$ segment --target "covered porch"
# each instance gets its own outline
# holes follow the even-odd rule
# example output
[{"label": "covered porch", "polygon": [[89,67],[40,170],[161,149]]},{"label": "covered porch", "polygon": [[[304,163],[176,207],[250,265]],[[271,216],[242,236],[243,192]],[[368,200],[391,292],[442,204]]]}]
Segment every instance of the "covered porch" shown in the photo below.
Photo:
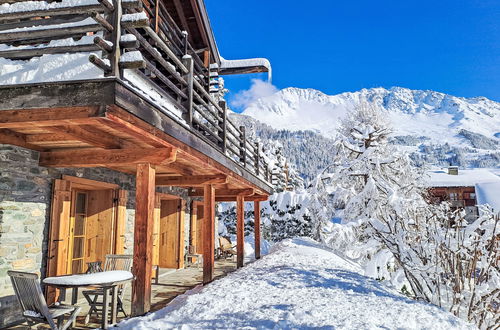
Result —
[{"label": "covered porch", "polygon": [[[198,229],[202,243],[198,242],[198,247],[203,255],[203,266],[191,277],[206,285],[214,278],[215,230],[215,202],[236,202],[238,211],[237,267],[243,267],[244,201],[253,202],[256,210],[256,257],[260,257],[259,246],[260,201],[264,201],[271,192],[271,171],[262,167],[264,163],[259,150],[254,151],[254,157],[248,159],[248,140],[243,134],[240,152],[244,157],[235,160],[182,123],[159,111],[114,79],[89,82],[42,84],[0,87],[0,139],[0,143],[9,144],[37,151],[39,155],[39,166],[47,168],[103,168],[135,176],[135,193],[129,194],[118,185],[75,177],[63,176],[54,182],[45,277],[62,275],[84,271],[83,261],[95,261],[74,255],[72,260],[68,260],[68,253],[78,251],[76,235],[72,228],[80,217],[96,214],[96,227],[109,222],[108,231],[96,233],[101,241],[93,244],[97,248],[103,244],[109,248],[96,254],[91,245],[81,245],[80,250],[92,252],[95,260],[101,260],[106,253],[123,254],[123,223],[117,219],[123,218],[130,200],[134,201],[133,240],[133,282],[130,300],[132,315],[141,315],[151,310],[152,304],[162,304],[153,300],[152,282],[155,266],[160,265],[157,245],[162,249],[155,223],[156,213],[162,211],[161,201],[175,200],[174,217],[178,241],[175,253],[176,268],[184,269],[184,240],[193,245],[194,236],[184,230],[184,214],[186,198],[165,194],[162,189],[166,187],[184,191],[184,196],[198,201],[203,214],[203,221]],[[110,205],[101,207],[108,212],[92,211],[87,201],[85,211],[81,211],[78,202],[81,192],[89,192],[85,200],[95,200],[98,205],[108,198]],[[48,301],[56,300],[57,292],[48,290]]]}]

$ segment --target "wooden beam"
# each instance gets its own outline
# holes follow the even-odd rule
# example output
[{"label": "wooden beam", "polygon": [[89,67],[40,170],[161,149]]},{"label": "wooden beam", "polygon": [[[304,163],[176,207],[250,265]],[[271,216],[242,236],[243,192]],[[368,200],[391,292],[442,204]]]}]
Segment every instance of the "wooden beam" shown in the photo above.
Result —
[{"label": "wooden beam", "polygon": [[[219,197],[232,197],[236,198],[236,196],[250,196],[254,194],[254,189],[252,188],[246,188],[244,189],[216,189],[216,198]],[[200,189],[196,189],[193,191],[191,191],[187,194],[192,197],[202,197],[204,192]]]},{"label": "wooden beam", "polygon": [[236,209],[237,213],[237,226],[236,230],[237,238],[237,268],[243,267],[244,261],[244,196],[237,196],[237,205]]},{"label": "wooden beam", "polygon": [[89,150],[85,149],[77,150],[44,152],[40,153],[40,158],[39,162],[40,166],[51,167],[98,167],[115,166],[135,164],[145,163],[158,164],[164,164],[176,161],[176,149],[170,148],[142,149],[127,149]]},{"label": "wooden beam", "polygon": [[[253,195],[251,196],[245,196],[245,201],[251,202],[254,201],[266,201],[268,198],[268,196],[262,195]],[[222,197],[216,197],[216,202],[233,202],[237,201],[237,197],[224,196]]]},{"label": "wooden beam", "polygon": [[156,179],[156,185],[159,186],[200,186],[209,184],[211,185],[215,184],[226,183],[227,179],[226,175],[217,174],[219,175],[204,175],[181,177],[161,177]]},{"label": "wooden beam", "polygon": [[260,224],[261,220],[260,207],[260,202],[258,201],[254,201],[254,222],[255,250],[255,259],[260,259],[261,255],[260,251],[261,239],[261,233]]},{"label": "wooden beam", "polygon": [[118,189],[121,187],[117,184],[99,181],[83,178],[72,176],[67,175],[63,175],[61,179],[71,182],[73,187],[78,186],[85,186],[85,188],[83,189],[94,190],[112,189],[114,190]]},{"label": "wooden beam", "polygon": [[135,213],[134,240],[133,273],[135,277],[132,288],[132,315],[135,316],[143,315],[149,311],[151,306],[151,284],[152,262],[153,236],[154,215],[155,201],[155,168],[149,163],[137,164],[136,187],[136,200]]},{"label": "wooden beam", "polygon": [[65,142],[81,142],[77,139],[74,139],[68,140],[68,135],[60,133],[42,133],[44,134],[27,135],[25,140],[29,143],[38,144],[51,144]]},{"label": "wooden beam", "polygon": [[[120,132],[123,132],[129,135],[141,140],[145,140],[153,146],[157,147],[172,146],[168,142],[154,134],[154,132],[150,132],[146,130],[115,115],[113,113],[107,112],[106,114],[106,118],[99,119],[100,122]],[[107,108],[112,109],[113,105]]]},{"label": "wooden beam", "polygon": [[92,117],[96,117],[100,115],[101,111],[101,107],[69,107],[67,108],[51,108],[35,109],[13,110],[4,110],[0,111],[0,128],[24,128],[32,126],[42,127],[45,126],[70,125],[92,124],[94,120]]},{"label": "wooden beam", "polygon": [[108,149],[118,148],[122,147],[122,143],[119,138],[117,138],[105,132],[98,130],[91,126],[87,125],[77,126],[73,125],[73,126],[66,125],[64,126],[60,126],[46,127],[46,129],[53,132],[57,134],[61,133],[67,136],[71,139],[76,139],[77,140],[91,145],[97,147]]},{"label": "wooden beam", "polygon": [[0,129],[0,144],[6,144],[13,145],[33,150],[40,151],[44,151],[45,149],[41,147],[32,144],[27,141],[27,135],[20,133],[7,129]]},{"label": "wooden beam", "polygon": [[[176,162],[177,163],[172,163],[162,166],[168,170],[170,170],[178,175],[186,176],[190,176],[194,175],[194,171],[191,169],[186,167],[186,166]],[[180,158],[179,156],[182,152],[179,150],[178,152],[178,158]]]},{"label": "wooden beam", "polygon": [[174,0],[174,4],[180,20],[182,25],[182,27],[187,33],[189,30],[189,26],[183,9],[182,4],[180,0]]},{"label": "wooden beam", "polygon": [[204,209],[203,233],[203,284],[206,284],[212,281],[214,268],[214,254],[215,244],[214,240],[215,222],[215,189],[213,185],[204,185]]}]

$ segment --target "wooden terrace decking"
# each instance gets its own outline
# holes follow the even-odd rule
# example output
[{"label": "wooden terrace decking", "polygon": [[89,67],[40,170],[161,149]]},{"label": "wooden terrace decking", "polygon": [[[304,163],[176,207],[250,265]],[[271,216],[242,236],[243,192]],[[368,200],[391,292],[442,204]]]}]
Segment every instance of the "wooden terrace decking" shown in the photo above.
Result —
[{"label": "wooden terrace decking", "polygon": [[[160,274],[159,283],[152,283],[151,312],[159,310],[166,306],[176,297],[202,284],[203,269],[192,266],[187,268],[177,270],[165,269],[160,269]],[[80,293],[79,298],[78,305],[82,307],[82,311],[77,319],[76,329],[94,329],[100,327],[100,321],[94,317],[90,321],[86,326],[84,323],[84,319],[89,307],[87,302]],[[222,277],[236,270],[236,262],[230,259],[215,260],[214,279]],[[131,305],[131,289],[129,284],[124,295],[124,303],[125,309],[130,315]],[[8,329],[30,329],[27,325],[21,324],[16,326],[7,328]],[[48,325],[40,325],[34,328],[49,329]],[[118,315],[118,321],[123,320],[123,316],[120,312]]]}]

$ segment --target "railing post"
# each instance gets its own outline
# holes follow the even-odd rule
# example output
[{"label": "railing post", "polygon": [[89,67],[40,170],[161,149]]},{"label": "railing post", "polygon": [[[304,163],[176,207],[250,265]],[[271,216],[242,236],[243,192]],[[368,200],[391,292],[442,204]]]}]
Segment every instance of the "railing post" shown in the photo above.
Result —
[{"label": "railing post", "polygon": [[240,142],[240,160],[243,164],[244,167],[246,167],[246,137],[245,126],[240,126],[241,135],[240,136],[241,141]]},{"label": "railing post", "polygon": [[255,142],[255,160],[254,158],[255,166],[255,172],[257,176],[259,176],[260,168],[259,164],[260,160],[260,146],[259,142]]},{"label": "railing post", "polygon": [[223,111],[222,115],[219,122],[221,126],[222,130],[219,134],[219,135],[222,140],[222,149],[223,153],[226,153],[227,145],[227,107],[226,102],[225,100],[221,100],[220,102],[219,100],[219,106]]},{"label": "railing post", "polygon": [[186,90],[185,89],[187,98],[184,102],[184,106],[186,110],[185,119],[189,126],[192,127],[193,123],[193,78],[194,80],[193,74],[194,66],[193,59],[191,55],[185,54],[182,59],[183,63],[188,70],[188,71],[184,76],[184,78],[187,83]]},{"label": "railing post", "polygon": [[122,9],[122,0],[114,0],[113,2],[114,10],[112,16],[111,23],[114,29],[111,34],[111,42],[113,43],[113,47],[112,51],[109,55],[109,57],[111,68],[111,72],[105,76],[115,76],[120,79],[121,73],[119,65],[120,58],[121,54],[120,49],[121,25]]}]

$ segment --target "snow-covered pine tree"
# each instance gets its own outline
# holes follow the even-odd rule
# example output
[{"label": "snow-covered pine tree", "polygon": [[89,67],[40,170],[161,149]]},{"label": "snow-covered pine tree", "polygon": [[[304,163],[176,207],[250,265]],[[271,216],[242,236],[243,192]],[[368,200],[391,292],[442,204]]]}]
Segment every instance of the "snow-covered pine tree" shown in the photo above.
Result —
[{"label": "snow-covered pine tree", "polygon": [[[395,199],[404,198],[424,203],[419,182],[422,175],[421,171],[412,166],[407,155],[398,151],[397,147],[388,143],[388,135],[392,132],[389,124],[383,117],[383,112],[364,103],[357,109],[348,115],[341,125],[336,143],[334,162],[322,172],[316,181],[315,185],[316,193],[320,202],[326,210],[324,215],[330,219],[318,220],[327,223],[333,218],[341,219],[343,224],[348,225],[342,227],[331,225],[322,239],[331,245],[343,244],[334,237],[339,234],[345,239],[351,238],[353,242],[346,242],[346,247],[352,243],[365,245],[372,237],[368,223],[382,216],[385,211],[383,205],[390,207],[389,202]],[[368,258],[379,250],[380,246],[371,243],[365,250],[367,255],[362,257]],[[341,229],[343,234],[335,232]]]}]

